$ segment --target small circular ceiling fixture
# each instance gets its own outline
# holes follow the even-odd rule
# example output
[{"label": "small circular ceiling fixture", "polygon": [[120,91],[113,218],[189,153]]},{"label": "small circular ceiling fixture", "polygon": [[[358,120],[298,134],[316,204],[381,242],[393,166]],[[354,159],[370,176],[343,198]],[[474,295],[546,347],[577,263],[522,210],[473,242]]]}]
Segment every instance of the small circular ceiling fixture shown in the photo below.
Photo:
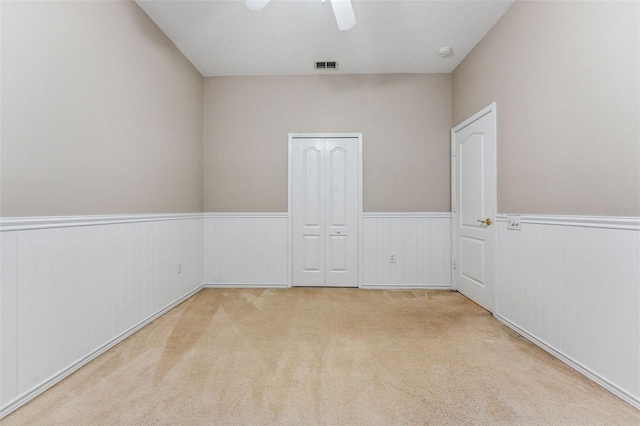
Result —
[{"label": "small circular ceiling fixture", "polygon": [[448,58],[452,56],[453,55],[453,51],[450,47],[446,46],[439,49],[440,50],[436,53],[442,58]]}]

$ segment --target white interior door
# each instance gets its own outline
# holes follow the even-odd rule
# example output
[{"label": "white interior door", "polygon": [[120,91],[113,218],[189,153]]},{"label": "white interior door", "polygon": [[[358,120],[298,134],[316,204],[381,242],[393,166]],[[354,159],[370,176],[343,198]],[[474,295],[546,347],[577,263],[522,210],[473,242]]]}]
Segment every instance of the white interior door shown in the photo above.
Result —
[{"label": "white interior door", "polygon": [[494,222],[496,210],[496,187],[495,164],[496,153],[495,104],[492,104],[452,130],[452,160],[454,267],[454,288],[492,313],[494,306]]},{"label": "white interior door", "polygon": [[290,205],[292,241],[292,286],[303,286],[358,287],[360,184],[360,139],[356,137],[334,137],[330,138],[292,137],[290,141]]}]

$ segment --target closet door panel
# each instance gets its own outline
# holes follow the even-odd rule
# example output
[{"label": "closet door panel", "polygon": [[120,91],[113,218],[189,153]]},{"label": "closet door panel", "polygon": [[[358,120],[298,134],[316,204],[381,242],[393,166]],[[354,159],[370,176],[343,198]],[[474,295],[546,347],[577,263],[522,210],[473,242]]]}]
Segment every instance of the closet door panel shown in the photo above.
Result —
[{"label": "closet door panel", "polygon": [[292,194],[293,245],[292,249],[293,284],[297,286],[323,286],[325,265],[324,258],[325,247],[324,242],[324,212],[323,208],[324,188],[323,174],[324,164],[324,139],[301,139],[293,144],[291,148],[293,181]]},{"label": "closet door panel", "polygon": [[357,138],[334,138],[325,140],[326,173],[325,177],[326,185],[325,209],[327,221],[326,232],[327,250],[326,257],[327,261],[325,282],[326,286],[347,287],[357,287],[358,281],[358,192],[359,173],[358,169],[359,145]]}]

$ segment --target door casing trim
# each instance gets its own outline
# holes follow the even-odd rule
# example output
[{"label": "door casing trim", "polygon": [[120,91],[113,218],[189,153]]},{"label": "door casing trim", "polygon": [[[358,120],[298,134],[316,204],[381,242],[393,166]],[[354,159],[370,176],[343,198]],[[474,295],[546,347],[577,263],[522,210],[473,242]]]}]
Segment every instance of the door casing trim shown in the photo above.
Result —
[{"label": "door casing trim", "polygon": [[358,218],[357,227],[358,255],[358,276],[357,285],[359,289],[362,285],[363,275],[363,178],[363,133],[288,133],[288,204],[287,215],[288,219],[287,252],[287,284],[290,289],[292,287],[293,273],[292,251],[293,241],[292,202],[293,198],[292,171],[292,144],[294,139],[315,138],[358,138],[358,210],[357,214]]}]

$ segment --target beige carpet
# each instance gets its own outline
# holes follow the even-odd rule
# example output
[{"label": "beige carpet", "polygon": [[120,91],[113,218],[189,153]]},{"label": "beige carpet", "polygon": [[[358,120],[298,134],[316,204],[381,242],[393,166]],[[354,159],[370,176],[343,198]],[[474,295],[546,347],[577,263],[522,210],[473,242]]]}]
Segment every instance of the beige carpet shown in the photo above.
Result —
[{"label": "beige carpet", "polygon": [[384,425],[411,424],[448,425],[478,424],[569,425],[640,425],[640,412],[509,330],[468,299],[452,291],[385,291],[346,289],[323,289],[241,290],[207,289],[188,300],[3,420],[1,424],[49,425],[146,424],[196,425],[213,424],[257,424],[336,425],[359,424]]}]

